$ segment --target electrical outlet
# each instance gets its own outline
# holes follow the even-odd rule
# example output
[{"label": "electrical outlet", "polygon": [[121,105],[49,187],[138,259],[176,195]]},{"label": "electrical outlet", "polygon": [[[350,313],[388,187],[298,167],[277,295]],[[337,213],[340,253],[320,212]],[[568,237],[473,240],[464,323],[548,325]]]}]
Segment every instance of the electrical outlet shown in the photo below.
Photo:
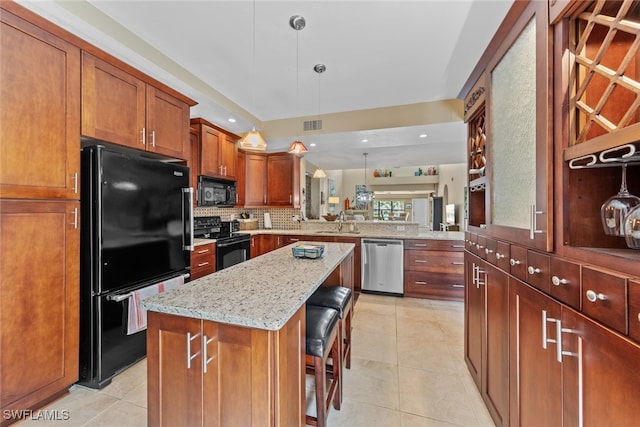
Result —
[{"label": "electrical outlet", "polygon": [[401,225],[398,225],[397,227],[397,231],[405,231],[405,226]]}]

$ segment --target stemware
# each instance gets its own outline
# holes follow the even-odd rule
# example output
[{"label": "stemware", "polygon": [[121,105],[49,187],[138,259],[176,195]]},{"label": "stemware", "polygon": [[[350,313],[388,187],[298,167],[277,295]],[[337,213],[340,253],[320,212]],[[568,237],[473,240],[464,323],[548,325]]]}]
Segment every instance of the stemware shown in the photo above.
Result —
[{"label": "stemware", "polygon": [[627,164],[622,164],[622,180],[620,190],[616,195],[608,199],[601,207],[601,215],[602,223],[605,234],[615,236],[625,237],[625,216],[631,209],[640,204],[640,198],[630,194],[627,189],[626,180]]},{"label": "stemware", "polygon": [[637,205],[628,212],[624,219],[625,237],[626,242],[628,247],[632,249],[640,249],[640,205]]}]

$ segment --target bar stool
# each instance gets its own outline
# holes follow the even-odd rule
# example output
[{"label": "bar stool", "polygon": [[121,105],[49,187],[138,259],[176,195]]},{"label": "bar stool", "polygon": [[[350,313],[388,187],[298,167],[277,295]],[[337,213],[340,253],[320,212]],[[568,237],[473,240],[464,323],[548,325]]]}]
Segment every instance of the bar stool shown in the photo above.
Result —
[{"label": "bar stool", "polygon": [[353,306],[352,299],[352,293],[350,289],[342,286],[320,286],[311,296],[307,301],[307,306],[311,305],[332,308],[338,311],[341,320],[340,323],[343,364],[347,369],[350,369],[351,361],[351,332],[352,310]]},{"label": "bar stool", "polygon": [[[337,311],[330,308],[306,305],[306,372],[315,376],[316,418],[306,414],[306,424],[314,426],[325,427],[328,412],[332,403],[335,409],[339,410],[341,406],[341,359],[339,341],[339,330],[338,326],[339,316]],[[327,364],[329,357],[334,365],[332,370],[328,373]],[[329,384],[325,384],[326,380],[330,380]]]}]

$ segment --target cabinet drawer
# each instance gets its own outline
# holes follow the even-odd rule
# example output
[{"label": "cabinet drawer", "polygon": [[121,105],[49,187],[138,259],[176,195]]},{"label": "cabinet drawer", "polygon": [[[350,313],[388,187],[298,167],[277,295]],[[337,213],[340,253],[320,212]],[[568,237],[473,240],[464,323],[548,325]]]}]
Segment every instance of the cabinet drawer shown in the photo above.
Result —
[{"label": "cabinet drawer", "polygon": [[511,245],[510,250],[510,256],[509,260],[510,266],[510,273],[514,276],[523,281],[527,281],[527,249],[516,245]]},{"label": "cabinet drawer", "polygon": [[406,271],[404,277],[404,294],[406,297],[427,298],[454,300],[462,300],[464,296],[464,278],[463,274],[442,273],[428,273],[412,271]]},{"label": "cabinet drawer", "polygon": [[476,234],[467,232],[466,235],[465,248],[470,252],[474,254],[477,254],[477,250],[476,246],[477,240],[477,236]]},{"label": "cabinet drawer", "polygon": [[460,252],[430,251],[404,250],[404,269],[412,271],[438,272],[443,273],[456,273],[463,274],[464,270],[464,254]]},{"label": "cabinet drawer", "polygon": [[486,250],[487,240],[486,236],[478,236],[477,239],[476,247],[477,251],[477,255],[483,259],[487,260],[487,255]]},{"label": "cabinet drawer", "polygon": [[495,254],[497,249],[497,240],[492,238],[487,237],[486,240],[486,244],[484,250],[484,258],[488,261],[493,264],[497,263],[496,262]]},{"label": "cabinet drawer", "polygon": [[495,264],[504,271],[509,272],[510,270],[510,246],[507,242],[497,241],[496,247],[494,255],[495,260]]},{"label": "cabinet drawer", "polygon": [[441,240],[419,239],[404,239],[404,249],[414,250],[428,250],[451,251],[462,252],[465,247],[465,242],[457,240]]},{"label": "cabinet drawer", "polygon": [[640,279],[628,281],[629,303],[629,336],[640,343]]},{"label": "cabinet drawer", "polygon": [[557,299],[580,311],[581,296],[580,287],[580,272],[581,274],[580,264],[575,263],[558,258],[552,257],[550,261],[550,278],[551,276],[550,294]]},{"label": "cabinet drawer", "polygon": [[582,312],[623,334],[627,334],[627,318],[626,314],[627,304],[627,278],[609,272],[596,269],[593,267],[582,267]]},{"label": "cabinet drawer", "polygon": [[191,280],[194,280],[198,278],[212,273],[216,271],[215,256],[215,243],[209,243],[211,244],[198,245],[191,253],[190,262],[191,260]]},{"label": "cabinet drawer", "polygon": [[550,257],[547,255],[532,251],[528,251],[527,256],[527,282],[533,286],[549,294],[550,292]]}]

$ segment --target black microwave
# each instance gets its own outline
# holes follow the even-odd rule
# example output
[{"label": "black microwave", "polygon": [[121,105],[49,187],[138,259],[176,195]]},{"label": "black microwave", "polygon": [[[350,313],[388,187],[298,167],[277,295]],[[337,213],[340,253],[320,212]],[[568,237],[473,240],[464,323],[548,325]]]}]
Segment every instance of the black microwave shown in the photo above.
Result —
[{"label": "black microwave", "polygon": [[231,207],[235,206],[237,199],[236,182],[216,179],[204,176],[198,176],[198,206],[203,207]]}]

